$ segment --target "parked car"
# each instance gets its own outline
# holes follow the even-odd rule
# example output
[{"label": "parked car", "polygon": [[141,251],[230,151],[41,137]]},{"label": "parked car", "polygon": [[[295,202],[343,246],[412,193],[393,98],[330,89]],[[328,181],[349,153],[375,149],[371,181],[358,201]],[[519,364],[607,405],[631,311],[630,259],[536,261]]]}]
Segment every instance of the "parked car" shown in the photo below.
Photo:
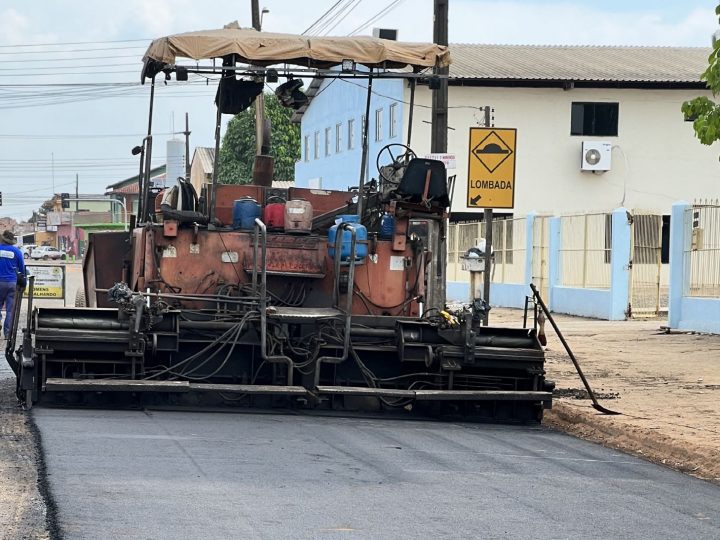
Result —
[{"label": "parked car", "polygon": [[34,244],[24,244],[21,246],[19,246],[24,258],[27,259],[29,258],[32,251],[34,249],[38,246]]},{"label": "parked car", "polygon": [[30,254],[30,258],[35,260],[39,259],[46,260],[53,259],[57,260],[59,259],[66,260],[66,253],[62,251],[50,246],[38,246],[32,250]]}]

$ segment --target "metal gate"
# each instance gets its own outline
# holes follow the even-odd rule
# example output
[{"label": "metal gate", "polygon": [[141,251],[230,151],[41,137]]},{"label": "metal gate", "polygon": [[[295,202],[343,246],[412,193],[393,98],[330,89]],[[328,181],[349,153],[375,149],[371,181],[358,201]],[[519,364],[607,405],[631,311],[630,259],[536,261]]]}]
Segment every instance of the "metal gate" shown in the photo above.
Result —
[{"label": "metal gate", "polygon": [[667,311],[668,299],[668,287],[662,261],[662,233],[663,219],[661,215],[637,212],[633,216],[631,228],[631,257],[632,265],[630,275],[630,313],[633,318],[656,317]]},{"label": "metal gate", "polygon": [[532,281],[538,289],[543,299],[547,302],[549,297],[549,227],[550,225],[549,216],[535,216],[533,224]]}]

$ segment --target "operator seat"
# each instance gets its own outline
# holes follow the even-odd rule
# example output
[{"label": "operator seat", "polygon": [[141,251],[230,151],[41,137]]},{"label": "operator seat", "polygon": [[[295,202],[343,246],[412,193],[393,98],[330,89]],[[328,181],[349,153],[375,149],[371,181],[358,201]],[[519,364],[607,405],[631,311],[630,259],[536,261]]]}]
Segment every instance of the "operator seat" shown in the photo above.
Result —
[{"label": "operator seat", "polygon": [[420,158],[414,158],[409,161],[396,192],[401,199],[409,202],[446,207],[450,204],[448,193],[446,167],[442,161]]}]

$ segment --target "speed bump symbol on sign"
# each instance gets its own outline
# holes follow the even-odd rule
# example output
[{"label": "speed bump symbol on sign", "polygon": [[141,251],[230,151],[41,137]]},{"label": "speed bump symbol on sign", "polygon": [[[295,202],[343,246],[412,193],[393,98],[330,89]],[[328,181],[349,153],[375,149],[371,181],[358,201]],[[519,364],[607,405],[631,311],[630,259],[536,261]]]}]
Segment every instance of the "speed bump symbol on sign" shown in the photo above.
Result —
[{"label": "speed bump symbol on sign", "polygon": [[467,204],[468,208],[514,208],[515,161],[516,129],[484,128],[470,128]]}]

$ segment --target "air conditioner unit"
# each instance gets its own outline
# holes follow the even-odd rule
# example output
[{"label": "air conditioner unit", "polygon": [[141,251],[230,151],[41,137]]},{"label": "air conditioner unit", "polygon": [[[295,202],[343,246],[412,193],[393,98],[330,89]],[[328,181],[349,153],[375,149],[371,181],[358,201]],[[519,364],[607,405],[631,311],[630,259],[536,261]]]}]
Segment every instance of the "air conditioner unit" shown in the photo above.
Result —
[{"label": "air conditioner unit", "polygon": [[611,170],[611,152],[612,144],[608,142],[590,141],[582,141],[581,168],[582,171],[607,171]]},{"label": "air conditioner unit", "polygon": [[390,40],[397,41],[398,37],[398,29],[374,28],[372,32],[373,37],[378,38]]}]

